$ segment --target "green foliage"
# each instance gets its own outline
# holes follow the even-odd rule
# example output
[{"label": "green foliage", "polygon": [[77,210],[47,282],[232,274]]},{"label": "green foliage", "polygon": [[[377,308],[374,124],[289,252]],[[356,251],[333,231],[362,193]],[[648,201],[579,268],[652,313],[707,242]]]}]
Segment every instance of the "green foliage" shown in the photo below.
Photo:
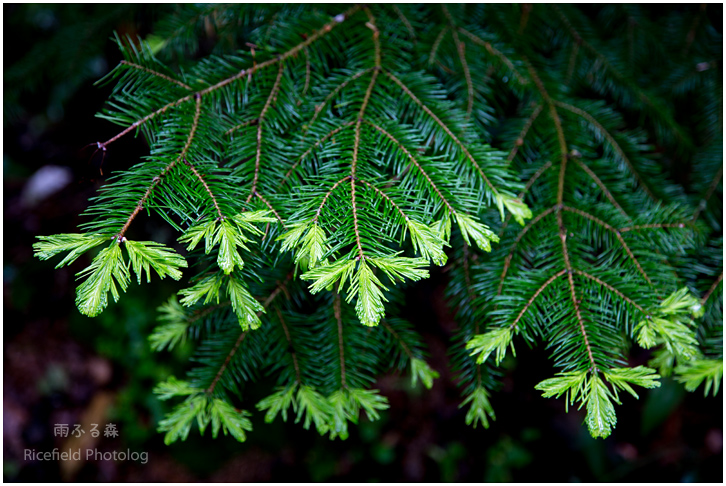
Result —
[{"label": "green foliage", "polygon": [[[679,9],[655,19],[647,8],[613,5],[582,11],[575,6],[449,5],[294,6],[290,5],[182,5],[164,17],[149,40],[116,39],[125,59],[103,82],[113,83],[113,94],[101,117],[123,127],[117,136],[97,145],[104,151],[129,132],[141,132],[151,149],[144,161],[110,179],[90,206],[82,234],[41,236],[33,248],[42,260],[69,251],[59,267],[110,240],[85,272],[77,294],[80,312],[96,316],[129,285],[130,271],[179,278],[190,261],[189,285],[160,309],[160,325],[149,338],[155,350],[170,349],[187,339],[197,346],[187,380],[170,380],[156,389],[163,398],[184,398],[159,425],[168,443],[187,437],[193,424],[243,440],[250,426],[247,412],[235,410],[231,402],[247,404],[246,384],[263,379],[273,391],[256,405],[269,423],[279,415],[332,438],[346,438],[363,410],[372,421],[389,405],[371,386],[383,372],[409,370],[412,382],[430,389],[439,374],[427,363],[420,333],[397,316],[405,285],[429,277],[429,265],[443,266],[458,325],[449,353],[462,393],[466,424],[489,426],[503,372],[499,366],[516,339],[550,348],[557,373],[537,385],[544,397],[560,397],[587,410],[585,421],[593,437],[608,437],[615,426],[619,391],[638,396],[633,386],[653,388],[660,384],[653,368],[626,368],[631,341],[654,352],[649,364],[663,375],[672,373],[691,390],[705,383],[706,393],[718,389],[722,373],[722,203],[721,82],[716,68],[692,69],[720,56],[720,35],[708,24],[692,37]],[[186,250],[184,258],[157,242],[128,242],[126,232],[143,209],[158,214],[178,232]],[[213,54],[197,60],[199,30],[208,19],[245,19],[221,24]],[[619,31],[621,25],[638,25],[638,42]],[[673,183],[681,170],[693,172],[688,185]]]}]

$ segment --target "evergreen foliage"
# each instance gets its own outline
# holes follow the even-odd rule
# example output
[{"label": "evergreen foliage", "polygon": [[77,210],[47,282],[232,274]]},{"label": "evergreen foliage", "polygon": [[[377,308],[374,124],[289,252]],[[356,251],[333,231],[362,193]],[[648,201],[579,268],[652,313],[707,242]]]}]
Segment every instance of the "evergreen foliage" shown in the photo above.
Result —
[{"label": "evergreen foliage", "polygon": [[[460,326],[451,343],[451,363],[458,373],[468,425],[487,427],[493,418],[501,361],[518,347],[541,343],[551,350],[557,372],[537,385],[544,397],[560,397],[587,410],[585,422],[593,437],[608,437],[615,426],[619,392],[659,386],[659,377],[673,373],[690,390],[718,391],[722,372],[722,198],[721,39],[698,9],[674,9],[665,17],[637,5],[614,5],[588,11],[565,5],[400,5],[354,6],[178,5],[147,41],[116,38],[125,58],[102,82],[115,84],[103,118],[124,127],[114,138],[95,144],[102,154],[127,134],[141,133],[151,149],[143,162],[111,178],[89,208],[82,234],[39,236],[35,254],[44,260],[69,251],[59,267],[110,241],[79,276],[78,308],[93,317],[130,286],[130,272],[180,279],[189,261],[189,285],[160,308],[160,325],[149,338],[154,350],[170,350],[188,338],[198,343],[193,367],[184,381],[171,377],[156,389],[161,399],[182,399],[160,425],[168,443],[187,437],[193,424],[243,440],[251,425],[247,409],[258,408],[268,422],[289,418],[332,438],[345,438],[363,410],[372,421],[389,403],[372,387],[377,377],[391,369],[406,370],[429,389],[439,374],[428,365],[421,336],[396,313],[403,300],[400,286],[429,277],[429,266],[445,266],[450,278],[447,294]],[[132,240],[134,220],[144,211],[160,214],[179,233],[184,255],[161,243]],[[255,405],[245,398],[245,384],[265,378],[271,394]],[[215,31],[214,53],[195,61],[201,28]],[[648,366],[628,363],[633,345],[655,350]]]}]

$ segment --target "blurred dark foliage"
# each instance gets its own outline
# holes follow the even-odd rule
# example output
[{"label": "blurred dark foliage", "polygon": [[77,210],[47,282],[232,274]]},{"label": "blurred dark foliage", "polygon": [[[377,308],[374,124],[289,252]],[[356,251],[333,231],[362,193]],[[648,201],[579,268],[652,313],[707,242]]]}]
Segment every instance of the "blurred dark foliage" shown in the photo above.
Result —
[{"label": "blurred dark foliage", "polygon": [[[405,310],[405,316],[423,333],[431,352],[431,365],[443,374],[431,391],[412,389],[404,376],[388,376],[376,385],[392,404],[379,422],[364,421],[345,442],[333,442],[280,420],[264,427],[259,413],[252,418],[255,428],[244,445],[226,437],[216,440],[193,433],[187,442],[166,447],[154,428],[164,409],[151,393],[154,384],[171,373],[181,375],[188,348],[174,353],[151,354],[146,338],[155,321],[155,308],[177,289],[174,284],[134,287],[119,305],[93,320],[80,315],[74,307],[74,274],[89,264],[82,258],[69,268],[57,270],[32,258],[34,236],[74,231],[80,221],[79,214],[110,172],[131,166],[147,149],[142,139],[127,140],[102,157],[86,144],[111,137],[116,127],[95,119],[111,89],[92,85],[121,59],[111,33],[147,37],[159,15],[174,5],[5,5],[4,10],[4,343],[4,480],[9,481],[281,481],[507,481],[530,482],[572,481],[723,482],[723,397],[704,398],[700,392],[688,394],[670,379],[638,401],[632,400],[618,410],[619,426],[608,440],[592,440],[581,423],[585,414],[572,410],[566,415],[562,401],[543,399],[533,386],[548,376],[547,353],[540,349],[524,352],[513,362],[505,362],[504,389],[492,399],[498,418],[488,430],[465,427],[458,393],[447,370],[446,343],[456,327],[442,297],[446,274],[435,272],[429,280],[409,289],[408,301],[419,305]],[[92,446],[101,451],[148,451],[148,464],[126,461],[53,462],[25,460],[24,450],[48,451],[69,446],[68,439],[53,436],[54,423],[76,424],[93,415],[118,426],[119,438],[99,438]],[[51,194],[33,192],[30,180],[39,180],[48,166],[65,175],[66,184]],[[156,241],[173,238],[157,220],[146,218],[146,231]],[[720,32],[722,8],[711,4],[707,12]],[[636,358],[646,362],[648,354]]]}]

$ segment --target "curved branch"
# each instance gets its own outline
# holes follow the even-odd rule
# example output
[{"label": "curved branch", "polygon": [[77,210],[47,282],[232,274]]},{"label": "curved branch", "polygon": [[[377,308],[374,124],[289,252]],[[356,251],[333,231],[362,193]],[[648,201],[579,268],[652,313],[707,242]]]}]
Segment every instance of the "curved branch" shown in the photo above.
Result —
[{"label": "curved branch", "polygon": [[558,272],[552,276],[541,286],[537,290],[529,300],[522,310],[520,312],[514,321],[510,326],[510,329],[516,328],[519,321],[539,295],[555,280],[566,273],[566,270],[563,269]]}]

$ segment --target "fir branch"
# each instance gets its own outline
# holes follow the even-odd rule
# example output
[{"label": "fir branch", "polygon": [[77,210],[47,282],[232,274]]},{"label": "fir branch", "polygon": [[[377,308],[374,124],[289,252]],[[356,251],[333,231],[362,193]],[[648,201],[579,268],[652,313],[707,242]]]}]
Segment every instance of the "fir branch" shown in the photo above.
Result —
[{"label": "fir branch", "polygon": [[302,384],[301,374],[297,356],[295,350],[288,328],[286,324],[279,306],[275,306],[275,310],[278,316],[279,321],[282,327],[289,346],[289,352],[292,358],[295,372],[296,380],[297,383]]},{"label": "fir branch", "polygon": [[519,135],[515,141],[514,147],[511,150],[507,157],[507,161],[511,162],[517,154],[518,150],[524,143],[526,136],[534,122],[542,111],[543,106],[542,104],[538,104],[533,111],[526,121]]},{"label": "fir branch", "polygon": [[343,181],[347,180],[352,176],[346,175],[346,176],[337,181],[333,185],[329,190],[324,196],[322,201],[320,205],[317,209],[316,213],[313,219],[313,223],[317,222],[321,212],[327,200],[330,196],[335,190]]},{"label": "fir branch", "polygon": [[555,107],[555,103],[549,95],[541,79],[530,62],[526,61],[527,68],[533,80],[543,99],[548,106],[551,118],[554,124],[557,135],[560,153],[560,158],[561,162],[557,196],[557,204],[560,205],[563,203],[565,174],[567,165],[567,146],[560,118]]},{"label": "fir branch", "polygon": [[426,113],[435,121],[460,148],[472,166],[478,173],[481,178],[490,189],[494,195],[499,195],[499,191],[490,181],[484,173],[480,166],[463,143],[451,130],[447,125],[442,122],[440,118],[433,113],[413,92],[394,75],[388,71],[383,72],[395,83]]},{"label": "fir branch", "polygon": [[255,165],[253,181],[251,190],[246,202],[248,202],[256,192],[257,184],[259,176],[261,155],[262,153],[262,132],[265,115],[273,102],[276,98],[277,92],[280,86],[280,82],[284,71],[284,63],[280,59],[278,72],[277,76],[268,96],[264,106],[257,119],[258,120],[257,125],[257,145],[255,155]]},{"label": "fir branch", "polygon": [[356,180],[365,185],[371,189],[383,198],[397,210],[401,216],[405,221],[409,221],[409,218],[397,204],[384,192],[366,181],[361,179]]},{"label": "fir branch", "polygon": [[558,207],[553,206],[543,211],[534,218],[518,233],[517,237],[512,245],[508,254],[505,259],[503,269],[500,278],[499,286],[497,292],[497,296],[501,295],[505,278],[511,263],[516,247],[529,230],[538,223],[541,219],[555,211]]},{"label": "fir branch", "polygon": [[345,363],[343,339],[342,319],[340,295],[336,291],[333,305],[335,320],[336,320],[338,336],[338,345],[340,365],[341,369],[340,373],[341,379],[341,387],[346,388],[347,386],[346,382]]},{"label": "fir branch", "polygon": [[[349,77],[333,89],[320,104],[315,105],[315,112],[311,120],[306,125],[304,129],[306,133],[308,131],[324,108],[330,101],[333,98],[342,90],[348,86],[352,82],[374,69],[374,67],[370,67],[360,71]],[[355,122],[350,122],[351,124]]]},{"label": "fir branch", "polygon": [[553,102],[559,106],[586,119],[590,124],[596,128],[628,167],[640,186],[653,201],[657,201],[657,199],[647,185],[623,150],[612,135],[604,128],[600,122],[587,112],[581,109],[560,101]]},{"label": "fir branch", "polygon": [[323,143],[330,138],[334,136],[342,130],[356,123],[355,121],[349,121],[335,128],[318,140],[301,155],[286,173],[282,181],[278,184],[278,189],[289,179],[291,175],[298,166],[316,149]]},{"label": "fir branch", "polygon": [[704,306],[705,304],[723,279],[723,270],[719,275],[718,277],[713,283],[707,292],[701,300],[701,306]]},{"label": "fir branch", "polygon": [[579,215],[596,223],[614,234],[631,260],[636,266],[641,274],[651,287],[658,292],[658,289],[654,287],[654,284],[641,265],[623,238],[620,232],[607,223],[599,219],[585,211],[567,206],[563,206],[562,209]]},{"label": "fir branch", "polygon": [[125,60],[121,60],[119,64],[125,65],[130,67],[141,71],[146,72],[160,78],[177,85],[189,91],[193,91],[191,87],[180,81],[158,72],[148,68]]},{"label": "fir branch", "polygon": [[187,138],[183,149],[179,156],[170,163],[152,180],[152,184],[148,187],[145,193],[139,201],[120,231],[117,236],[117,240],[120,242],[124,240],[124,236],[131,223],[142,209],[147,200],[154,188],[160,184],[168,172],[172,170],[179,161],[184,159],[194,137],[198,124],[201,111],[201,96],[196,94],[196,108],[194,118]]},{"label": "fir branch", "polygon": [[593,180],[598,186],[607,198],[620,213],[627,218],[630,219],[630,218],[623,208],[619,205],[615,199],[612,194],[600,179],[585,163],[581,161],[579,157],[575,157],[575,161]]},{"label": "fir branch", "polygon": [[225,132],[225,135],[230,135],[236,131],[243,128],[247,127],[247,126],[256,124],[260,121],[257,117],[252,119],[248,120],[237,125],[231,128]]},{"label": "fir branch", "polygon": [[219,206],[216,198],[210,189],[206,182],[193,165],[184,158],[183,160],[185,164],[189,168],[204,187],[211,199],[217,212],[218,216],[221,221],[224,217]]},{"label": "fir branch", "polygon": [[703,210],[706,206],[708,201],[716,189],[723,176],[723,167],[722,165],[711,183],[708,188],[704,196],[701,200],[691,219],[692,221],[696,221]]},{"label": "fir branch", "polygon": [[458,35],[456,24],[447,7],[443,3],[441,7],[450,25],[453,39],[456,46],[460,62],[463,69],[467,87],[467,119],[470,117],[473,108],[474,98],[474,90],[469,66],[466,60],[465,51],[465,44],[460,39]]},{"label": "fir branch", "polygon": [[429,65],[432,65],[436,59],[437,53],[440,45],[443,40],[444,36],[447,32],[449,28],[448,26],[444,26],[440,31],[435,40],[433,44],[429,55],[428,60]]},{"label": "fir branch", "polygon": [[[237,352],[240,346],[250,331],[242,331],[239,336],[234,345],[225,359],[208,388],[207,387],[206,394],[211,395],[214,391],[214,389],[228,367],[232,359]],[[283,290],[284,282],[279,284],[267,298],[262,305],[265,310],[270,304]],[[259,311],[257,314],[258,319],[262,315],[263,311]],[[286,281],[290,279],[290,274],[286,280]]]},{"label": "fir branch", "polygon": [[567,273],[567,269],[563,269],[553,275],[540,286],[534,293],[530,298],[526,304],[521,310],[515,319],[509,327],[509,329],[517,329],[517,325],[519,321],[522,317],[529,309],[540,294],[553,282],[558,278]]},{"label": "fir branch", "polygon": [[446,206],[452,215],[457,215],[456,211],[447,199],[443,195],[440,189],[436,185],[417,160],[405,147],[405,146],[390,133],[380,126],[373,122],[366,120],[367,123],[387,137],[397,146],[399,150],[405,154],[410,161],[419,171],[424,177],[437,195]]},{"label": "fir branch", "polygon": [[519,83],[523,85],[528,83],[527,79],[523,77],[514,64],[514,63],[501,52],[494,47],[489,42],[485,41],[471,32],[461,27],[459,27],[458,31],[471,39],[474,43],[484,47],[491,55],[499,59],[507,67],[510,72],[514,74]]}]

